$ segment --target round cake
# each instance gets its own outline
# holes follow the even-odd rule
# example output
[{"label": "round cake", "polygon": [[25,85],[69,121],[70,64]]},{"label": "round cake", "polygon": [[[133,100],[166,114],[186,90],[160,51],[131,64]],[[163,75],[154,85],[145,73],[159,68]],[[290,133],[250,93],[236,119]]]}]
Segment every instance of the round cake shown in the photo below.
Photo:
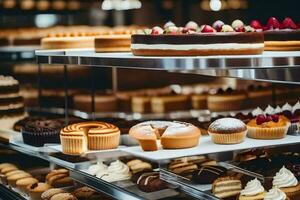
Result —
[{"label": "round cake", "polygon": [[154,151],[158,150],[157,141],[155,141],[160,139],[161,146],[165,149],[177,149],[190,148],[198,145],[199,140],[201,133],[199,129],[195,126],[191,124],[183,122],[159,121],[149,121],[140,123],[132,127],[129,131],[129,135],[130,135],[139,141],[141,146],[144,151]]},{"label": "round cake", "polygon": [[265,50],[272,51],[295,51],[300,50],[300,29],[291,18],[287,17],[280,23],[275,17],[270,17],[265,26],[262,26],[259,21],[255,20],[254,19],[251,23],[251,27],[252,27],[259,31],[263,31],[264,37]]},{"label": "round cake", "polygon": [[172,23],[170,22],[165,25],[163,29],[159,27],[155,27],[151,30],[147,29],[143,32],[139,32],[139,34],[132,35],[131,44],[132,54],[139,56],[195,56],[218,55],[226,55],[259,54],[263,53],[264,43],[263,34],[254,30],[254,29],[249,26],[245,26],[240,20],[235,20],[232,24],[232,26],[227,25],[220,21],[215,22],[213,26],[203,25],[200,27],[194,22],[190,22],[184,27],[177,27]]},{"label": "round cake", "polygon": [[41,41],[41,45],[42,49],[63,49],[82,48],[93,48],[94,46],[94,37],[90,36],[68,36],[64,37],[51,37],[43,38]]}]

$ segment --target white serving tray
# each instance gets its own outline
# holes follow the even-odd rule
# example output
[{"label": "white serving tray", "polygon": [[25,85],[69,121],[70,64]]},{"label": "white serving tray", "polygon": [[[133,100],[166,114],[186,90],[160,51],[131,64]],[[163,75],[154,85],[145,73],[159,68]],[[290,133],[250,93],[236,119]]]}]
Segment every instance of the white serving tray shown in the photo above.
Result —
[{"label": "white serving tray", "polygon": [[222,152],[231,151],[241,150],[245,149],[272,146],[284,145],[300,143],[300,136],[293,136],[287,135],[284,139],[270,140],[261,140],[246,138],[245,141],[239,144],[227,145],[223,145],[215,144],[211,141],[210,136],[202,136],[200,139],[199,145],[193,148],[182,149],[174,150],[175,149],[170,150],[162,149],[161,147],[156,151],[143,151],[140,146],[123,148],[122,151],[133,155],[139,157],[155,161],[165,161],[169,159],[173,159],[181,157],[206,154]]}]

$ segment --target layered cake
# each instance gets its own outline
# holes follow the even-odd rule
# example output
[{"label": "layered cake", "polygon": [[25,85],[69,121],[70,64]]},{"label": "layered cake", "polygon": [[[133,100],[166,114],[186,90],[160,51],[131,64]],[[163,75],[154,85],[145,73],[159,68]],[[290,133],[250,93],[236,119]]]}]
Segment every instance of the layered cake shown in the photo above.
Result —
[{"label": "layered cake", "polygon": [[98,52],[129,52],[130,50],[131,39],[130,41],[131,35],[129,34],[121,34],[117,35],[102,35],[95,38],[95,51]]},{"label": "layered cake", "polygon": [[0,127],[3,129],[8,128],[12,128],[13,124],[17,121],[24,117],[25,111],[24,113],[24,108],[23,97],[20,95],[19,90],[19,82],[12,77],[10,76],[0,76],[0,122],[2,126]]},{"label": "layered cake", "polygon": [[257,30],[263,30],[265,47],[265,50],[274,51],[293,51],[300,50],[300,27],[295,24],[295,23],[291,18],[287,17],[280,23],[275,17],[270,17],[265,26],[262,26],[259,21],[255,20],[254,19],[251,23],[251,27],[255,28]]},{"label": "layered cake", "polygon": [[263,52],[264,44],[263,34],[260,32],[256,32],[251,26],[245,26],[243,22],[239,20],[234,20],[231,26],[227,25],[220,21],[215,22],[213,26],[205,25],[200,26],[194,22],[190,22],[184,27],[178,27],[170,21],[162,28],[157,26],[151,29],[147,29],[132,36],[131,41],[131,48],[134,55],[139,56],[194,56],[217,55],[261,54]]}]

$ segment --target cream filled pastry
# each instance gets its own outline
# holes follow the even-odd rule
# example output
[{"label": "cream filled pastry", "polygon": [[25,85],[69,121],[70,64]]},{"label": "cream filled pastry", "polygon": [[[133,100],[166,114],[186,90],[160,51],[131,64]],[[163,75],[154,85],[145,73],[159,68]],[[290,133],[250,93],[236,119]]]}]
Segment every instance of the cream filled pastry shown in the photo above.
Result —
[{"label": "cream filled pastry", "polygon": [[262,186],[260,180],[259,182],[256,178],[248,182],[245,188],[241,191],[241,195],[246,196],[254,196],[264,192],[264,187]]},{"label": "cream filled pastry", "polygon": [[284,192],[277,188],[272,188],[274,189],[270,189],[269,192],[267,192],[264,198],[264,200],[286,200],[287,198],[286,194]]},{"label": "cream filled pastry", "polygon": [[265,109],[264,114],[271,115],[275,114],[275,110],[272,106],[268,105],[269,106]]},{"label": "cream filled pastry", "polygon": [[103,173],[102,177],[96,176],[108,182],[112,182],[124,180],[127,180],[131,178],[131,175],[129,167],[124,163],[119,160],[116,161],[111,163],[107,169],[106,173]]},{"label": "cream filled pastry", "polygon": [[261,114],[264,114],[264,111],[260,108],[258,107],[252,111],[252,115],[255,116],[257,116]]},{"label": "cream filled pastry", "polygon": [[287,169],[283,166],[280,170],[280,171],[276,173],[276,175],[273,179],[273,186],[279,188],[293,187],[298,185],[298,182],[296,178],[293,173],[289,170]]}]

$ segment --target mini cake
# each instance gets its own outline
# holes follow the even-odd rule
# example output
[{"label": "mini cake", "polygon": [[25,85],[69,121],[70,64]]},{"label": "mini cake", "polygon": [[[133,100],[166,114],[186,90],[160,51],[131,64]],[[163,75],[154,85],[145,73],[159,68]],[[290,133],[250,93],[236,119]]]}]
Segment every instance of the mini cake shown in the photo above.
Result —
[{"label": "mini cake", "polygon": [[119,128],[111,124],[103,122],[83,122],[81,123],[73,124],[66,127],[61,130],[60,137],[61,140],[63,153],[70,154],[80,154],[84,153],[87,149],[94,150],[113,149],[118,147],[120,138],[120,132]]},{"label": "mini cake", "polygon": [[66,192],[62,189],[58,188],[52,188],[42,193],[41,198],[41,200],[50,200],[52,196],[56,195],[57,194],[64,193]]},{"label": "mini cake", "polygon": [[132,160],[126,163],[128,167],[129,167],[133,174],[135,174],[142,171],[152,170],[152,165],[150,163],[142,161],[138,159],[133,159],[135,160]]},{"label": "mini cake", "polygon": [[139,189],[145,192],[150,193],[148,192],[153,192],[161,190],[168,188],[167,187],[166,183],[159,178],[159,172],[146,172],[142,174],[141,174],[136,183]]},{"label": "mini cake", "polygon": [[287,17],[281,23],[274,17],[270,17],[266,25],[267,26],[262,27],[262,25],[256,20],[252,21],[251,24],[252,27],[259,30],[265,30],[263,31],[264,35],[264,38],[265,50],[272,51],[295,51],[300,50],[300,32],[299,28],[291,18]]},{"label": "mini cake", "polygon": [[217,144],[235,144],[243,142],[246,136],[247,132],[247,126],[240,120],[233,118],[224,118],[214,121],[210,126],[209,125],[208,132],[211,137],[212,141]]},{"label": "mini cake", "polygon": [[69,177],[69,171],[65,169],[57,169],[59,170],[54,170],[49,173],[46,177],[46,182],[53,187],[57,188],[60,187],[65,187],[72,186],[74,185],[74,181]]},{"label": "mini cake", "polygon": [[222,111],[226,111],[239,110],[245,109],[247,96],[245,92],[244,91],[234,90],[230,88],[226,90],[219,89],[216,94],[209,94],[207,98],[207,106],[210,111],[218,112]]},{"label": "mini cake", "polygon": [[26,178],[31,177],[31,175],[27,173],[23,172],[25,173],[20,173],[12,175],[7,177],[8,184],[13,187],[16,187],[16,183],[18,180]]},{"label": "mini cake", "polygon": [[79,200],[92,200],[103,199],[104,194],[101,194],[94,190],[88,187],[84,186],[84,187],[79,188],[72,192],[73,195]]},{"label": "mini cake", "polygon": [[129,135],[138,140],[141,146],[144,151],[154,151],[158,150],[157,141],[159,138],[163,149],[177,149],[188,148],[193,147],[198,145],[199,140],[201,133],[199,129],[193,125],[188,123],[181,122],[159,121],[148,121],[136,125],[132,127],[129,131]]},{"label": "mini cake", "polygon": [[242,185],[241,181],[235,178],[231,177],[227,176],[229,177],[223,177],[216,179],[213,183],[212,189],[212,193],[219,198],[223,199],[230,198],[234,199],[238,196],[242,189]]},{"label": "mini cake", "polygon": [[241,189],[240,195],[238,199],[239,200],[264,200],[265,194],[265,190],[263,186],[262,186],[260,181],[259,181],[255,178],[247,183],[246,187],[242,190]]},{"label": "mini cake", "polygon": [[265,115],[261,114],[256,117],[256,118],[251,120],[247,125],[248,129],[248,136],[255,139],[280,139],[285,137],[289,127],[290,123],[287,118],[281,115],[275,115],[277,114],[271,115]]},{"label": "mini cake", "polygon": [[192,177],[192,173],[199,168],[198,167],[195,163],[192,163],[192,162],[177,160],[179,161],[174,161],[169,164],[168,169],[170,171],[181,176],[191,179]]},{"label": "mini cake", "polygon": [[130,52],[131,39],[131,35],[129,34],[117,34],[113,35],[105,35],[97,36],[95,39],[95,51],[98,52]]},{"label": "mini cake", "polygon": [[63,122],[58,120],[36,120],[32,121],[28,121],[25,126],[21,129],[24,144],[28,144],[34,146],[40,147],[47,143],[60,143],[59,134],[61,128],[63,128]]},{"label": "mini cake", "polygon": [[185,95],[168,95],[166,96],[162,96],[152,97],[151,100],[151,109],[153,113],[164,113],[172,111],[185,110],[189,109],[190,108],[189,97]]},{"label": "mini cake", "polygon": [[[113,95],[100,95],[96,94],[95,97],[94,101],[95,105],[95,112],[113,112],[117,111],[117,98]],[[73,98],[74,109],[87,112],[91,112],[92,110],[92,98],[91,94],[75,94]]]},{"label": "mini cake", "polygon": [[26,193],[26,190],[27,186],[32,184],[40,182],[36,179],[31,177],[26,177],[28,178],[23,178],[16,181],[16,188],[23,193]]},{"label": "mini cake", "polygon": [[273,179],[273,187],[279,188],[280,189],[292,200],[296,200],[300,199],[300,184],[292,172],[284,167],[282,167],[279,172],[277,172]]},{"label": "mini cake", "polygon": [[196,170],[192,173],[192,179],[195,183],[202,184],[211,184],[218,178],[226,174],[227,170],[226,168],[219,166],[215,166],[205,165]]},{"label": "mini cake", "polygon": [[280,200],[290,200],[289,196],[288,198],[287,196],[283,191],[277,188],[272,188],[274,189],[270,189],[266,194],[263,200],[275,200],[273,199]]},{"label": "mini cake", "polygon": [[45,183],[38,182],[40,183],[35,183],[27,186],[27,192],[31,200],[41,200],[41,197],[42,193],[46,191],[52,187],[49,184]]},{"label": "mini cake", "polygon": [[147,29],[132,36],[131,41],[131,49],[134,55],[141,56],[194,56],[217,55],[248,54],[261,54],[263,51],[264,43],[263,34],[259,32],[255,32],[255,30],[249,26],[245,26],[240,20],[235,20],[232,24],[232,26],[223,24],[219,28],[215,26],[203,25],[200,27],[194,22],[190,22],[184,27],[176,27],[175,24],[168,22],[163,29],[157,26],[151,29]]},{"label": "mini cake", "polygon": [[151,97],[147,96],[135,96],[133,97],[132,98],[131,103],[132,111],[136,113],[147,113],[151,112]]}]

